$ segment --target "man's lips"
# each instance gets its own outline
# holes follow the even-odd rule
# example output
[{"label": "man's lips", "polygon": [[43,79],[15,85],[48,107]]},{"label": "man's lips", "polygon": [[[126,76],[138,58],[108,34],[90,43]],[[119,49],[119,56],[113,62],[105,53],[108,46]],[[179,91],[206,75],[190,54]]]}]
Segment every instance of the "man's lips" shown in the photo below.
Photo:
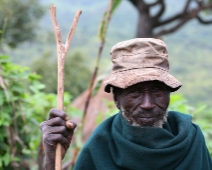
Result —
[{"label": "man's lips", "polygon": [[147,122],[146,123],[154,121],[155,117],[151,116],[153,117],[147,116],[137,116],[134,118],[138,119],[143,122]]}]

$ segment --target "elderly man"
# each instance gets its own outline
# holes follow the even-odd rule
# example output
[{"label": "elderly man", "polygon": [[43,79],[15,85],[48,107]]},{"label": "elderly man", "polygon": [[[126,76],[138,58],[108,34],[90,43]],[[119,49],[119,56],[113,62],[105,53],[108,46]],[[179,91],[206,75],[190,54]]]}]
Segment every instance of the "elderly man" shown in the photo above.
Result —
[{"label": "elderly man", "polygon": [[[168,52],[165,43],[159,39],[145,38],[139,38],[121,42],[112,47],[111,54],[113,65],[113,69],[109,79],[105,81],[105,92],[113,92],[115,103],[120,112],[101,123],[93,133],[82,150],[78,158],[75,168],[77,170],[121,170],[125,169],[138,170],[212,170],[212,162],[202,133],[199,127],[191,122],[191,116],[174,111],[167,111],[170,98],[170,92],[174,92],[180,88],[182,84],[174,77],[169,72]],[[41,128],[43,132],[43,138],[46,155],[46,169],[54,169],[55,146],[59,141],[64,147],[63,155],[64,155],[70,143],[73,133],[75,127],[74,123],[69,122],[65,113],[61,110],[53,109],[50,112],[49,120],[42,123]]]}]

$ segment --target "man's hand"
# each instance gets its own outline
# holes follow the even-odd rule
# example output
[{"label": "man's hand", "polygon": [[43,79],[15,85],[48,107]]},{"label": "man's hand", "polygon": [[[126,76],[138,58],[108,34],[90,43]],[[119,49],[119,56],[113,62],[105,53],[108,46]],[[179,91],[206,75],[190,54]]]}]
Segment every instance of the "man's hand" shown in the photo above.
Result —
[{"label": "man's hand", "polygon": [[48,120],[41,123],[40,127],[42,131],[43,137],[43,142],[44,148],[46,155],[46,159],[45,166],[46,170],[54,169],[55,165],[55,156],[56,146],[59,142],[62,146],[62,158],[64,158],[66,152],[69,147],[71,140],[73,136],[74,130],[76,128],[76,124],[75,123],[70,121],[66,113],[61,110],[57,109],[51,109],[50,111],[49,118]]}]

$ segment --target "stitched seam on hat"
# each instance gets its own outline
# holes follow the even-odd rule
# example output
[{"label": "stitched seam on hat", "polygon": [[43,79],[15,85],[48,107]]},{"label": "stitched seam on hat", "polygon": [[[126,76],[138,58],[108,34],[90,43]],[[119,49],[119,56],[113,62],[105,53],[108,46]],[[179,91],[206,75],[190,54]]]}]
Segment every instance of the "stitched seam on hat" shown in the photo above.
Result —
[{"label": "stitched seam on hat", "polygon": [[[163,81],[164,83],[166,82],[170,83],[168,84],[174,87],[171,88],[176,88],[182,86],[182,83],[180,82],[175,78],[177,80],[172,81],[174,80],[168,76],[171,74],[168,75],[164,72],[160,73],[162,74],[160,78],[162,79],[157,79],[157,78],[154,80]],[[109,81],[106,81],[104,82],[105,86],[110,85],[108,84],[112,85],[123,88],[125,87],[121,87],[120,84],[116,84],[116,82],[112,82],[108,80]],[[152,79],[146,78],[145,81],[150,80]],[[132,84],[136,84],[135,82]],[[158,71],[160,71],[159,69]]]},{"label": "stitched seam on hat", "polygon": [[[150,53],[145,52],[143,53],[139,53],[127,54],[129,55],[125,54],[124,54],[120,56],[115,57],[111,57],[112,59],[116,59],[124,56],[131,56],[141,54],[152,54]],[[163,57],[167,55],[167,54],[162,55],[157,53],[155,53],[151,55],[163,56]]]},{"label": "stitched seam on hat", "polygon": [[143,67],[135,68],[127,69],[119,71],[112,72],[115,73],[122,72],[130,70],[138,69],[147,68],[156,68],[163,71],[168,72],[170,71],[167,71],[167,70],[160,67],[154,66],[148,66],[150,67],[146,66],[148,67]]},{"label": "stitched seam on hat", "polygon": [[[150,53],[145,52],[143,53],[139,53],[127,54],[129,55],[125,54],[121,56],[129,56],[141,54],[152,54]],[[155,53],[154,54],[158,55],[160,54]]]},{"label": "stitched seam on hat", "polygon": [[[168,81],[169,83],[168,87],[169,85],[172,86],[174,85],[174,87],[171,88],[176,88],[179,86],[181,86],[183,85],[179,82],[172,82]],[[132,86],[130,85],[125,87],[119,84],[116,84],[116,82],[106,82],[109,83],[106,85],[110,85],[109,84],[115,86],[122,88],[126,88],[130,86]],[[164,82],[168,82],[167,81],[164,76],[164,79],[162,76],[161,79],[157,79],[157,78],[153,80],[163,81],[165,84],[167,84]],[[144,78],[142,82],[152,80],[151,78]],[[134,81],[132,84],[132,85],[138,83],[139,82],[141,81]],[[176,87],[177,84],[178,86]]]}]

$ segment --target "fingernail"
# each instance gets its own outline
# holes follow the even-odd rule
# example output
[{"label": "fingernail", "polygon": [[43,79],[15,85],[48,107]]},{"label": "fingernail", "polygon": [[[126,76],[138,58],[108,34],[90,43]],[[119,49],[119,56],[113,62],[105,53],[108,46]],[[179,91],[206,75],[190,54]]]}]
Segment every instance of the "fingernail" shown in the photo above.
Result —
[{"label": "fingernail", "polygon": [[69,129],[73,129],[74,127],[73,123],[72,123],[68,121],[66,121],[66,127]]},{"label": "fingernail", "polygon": [[74,122],[71,122],[69,119],[69,122],[73,125],[71,126],[75,129],[77,126],[78,125]]}]

